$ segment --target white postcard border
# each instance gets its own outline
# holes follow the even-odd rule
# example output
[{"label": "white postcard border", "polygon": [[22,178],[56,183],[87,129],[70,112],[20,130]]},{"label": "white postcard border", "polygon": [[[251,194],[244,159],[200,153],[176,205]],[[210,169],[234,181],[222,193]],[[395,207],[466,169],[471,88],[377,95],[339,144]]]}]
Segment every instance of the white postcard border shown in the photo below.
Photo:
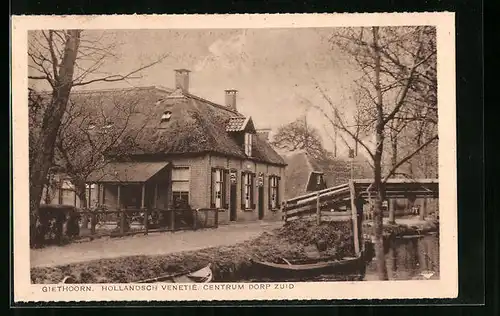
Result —
[{"label": "white postcard border", "polygon": [[[458,296],[457,197],[456,152],[455,35],[455,14],[450,12],[428,13],[287,14],[185,15],[135,15],[87,16],[12,16],[12,94],[13,152],[13,226],[14,302],[42,301],[134,301],[235,300],[292,300],[341,299],[450,298]],[[439,144],[440,280],[410,281],[313,282],[287,283],[244,283],[242,289],[228,290],[204,289],[200,283],[197,290],[162,290],[159,283],[156,291],[143,290],[139,291],[103,290],[103,284],[77,285],[90,287],[91,291],[52,291],[53,285],[30,284],[29,213],[28,139],[27,74],[27,31],[33,29],[66,29],[71,28],[94,29],[153,29],[176,28],[183,29],[206,28],[271,28],[369,26],[373,25],[388,26],[419,25],[435,25],[437,29]],[[275,289],[276,285],[289,288],[285,289]],[[270,288],[254,288],[268,284]],[[222,285],[215,282],[209,286]],[[108,288],[121,286],[116,284]]]}]

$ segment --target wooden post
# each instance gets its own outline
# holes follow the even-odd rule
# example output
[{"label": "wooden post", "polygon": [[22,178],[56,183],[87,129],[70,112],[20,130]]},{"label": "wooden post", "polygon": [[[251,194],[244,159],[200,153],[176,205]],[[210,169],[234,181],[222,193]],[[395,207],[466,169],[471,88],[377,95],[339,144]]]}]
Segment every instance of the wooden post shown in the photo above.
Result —
[{"label": "wooden post", "polygon": [[171,217],[171,230],[174,231],[175,229],[175,211],[173,208],[169,211],[171,211],[170,215]]},{"label": "wooden post", "polygon": [[122,185],[118,184],[117,189],[117,208],[116,208],[118,212],[116,213],[119,215],[120,219],[120,233],[123,237],[124,233],[125,217],[124,211],[121,208],[121,186]]},{"label": "wooden post", "polygon": [[218,219],[219,211],[216,207],[215,209],[215,217],[214,215],[215,221],[215,226],[217,229],[218,225]]},{"label": "wooden post", "polygon": [[88,199],[87,208],[90,208],[92,195],[92,183],[89,183],[89,190]]},{"label": "wooden post", "polygon": [[119,210],[120,218],[120,232],[121,236],[123,236],[125,232],[125,210],[120,208]]},{"label": "wooden post", "polygon": [[142,184],[141,200],[141,208],[144,209],[145,205],[145,183]]},{"label": "wooden post", "polygon": [[395,222],[396,203],[396,199],[394,198],[388,200],[389,221],[389,223],[394,224]]},{"label": "wooden post", "polygon": [[96,223],[97,225],[96,220],[97,222],[96,214],[97,213],[93,212],[91,214],[91,221],[90,226],[91,224],[90,231],[91,235],[93,235],[97,232],[95,230],[96,228]]},{"label": "wooden post", "polygon": [[353,226],[354,248],[357,256],[360,252],[360,238],[359,234],[360,234],[358,227],[358,214],[355,188],[354,183],[355,182],[351,180],[349,183],[350,193],[351,206],[352,226]]},{"label": "wooden post", "polygon": [[146,208],[144,211],[144,219],[143,226],[144,224],[145,233],[143,234],[147,235],[148,233],[149,216],[149,208]]},{"label": "wooden post", "polygon": [[320,200],[320,194],[318,191],[316,198],[316,210],[317,220],[317,224],[320,225],[321,221],[321,217]]},{"label": "wooden post", "polygon": [[280,209],[283,215],[283,219],[286,224],[287,221],[286,204],[286,203],[284,200],[280,205]]},{"label": "wooden post", "polygon": [[97,204],[99,205],[104,203],[101,203],[101,184],[97,184]]},{"label": "wooden post", "polygon": [[420,210],[419,219],[424,221],[427,214],[427,199],[428,198],[424,197],[420,206]]},{"label": "wooden post", "polygon": [[195,209],[193,209],[193,230],[196,230],[197,228],[197,210]]},{"label": "wooden post", "polygon": [[121,192],[121,186],[122,185],[118,184],[117,189],[117,210],[121,209],[121,196],[120,198]]},{"label": "wooden post", "polygon": [[157,208],[158,196],[158,185],[159,184],[155,183],[154,192],[154,206],[155,210]]}]

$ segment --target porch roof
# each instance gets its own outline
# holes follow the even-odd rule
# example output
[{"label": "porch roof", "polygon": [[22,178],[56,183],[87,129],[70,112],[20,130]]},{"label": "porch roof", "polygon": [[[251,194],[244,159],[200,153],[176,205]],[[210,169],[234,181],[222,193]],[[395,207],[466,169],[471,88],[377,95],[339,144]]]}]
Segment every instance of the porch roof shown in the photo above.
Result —
[{"label": "porch roof", "polygon": [[88,182],[102,183],[103,182],[146,182],[159,172],[168,166],[170,162],[113,162],[107,164],[105,167],[92,173],[88,178]]}]

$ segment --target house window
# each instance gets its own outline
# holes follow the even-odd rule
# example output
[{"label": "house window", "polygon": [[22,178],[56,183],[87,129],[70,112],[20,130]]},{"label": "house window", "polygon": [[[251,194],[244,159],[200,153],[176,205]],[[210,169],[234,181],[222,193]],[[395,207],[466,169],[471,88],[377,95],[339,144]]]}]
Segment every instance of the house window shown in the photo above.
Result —
[{"label": "house window", "polygon": [[165,111],[162,116],[161,118],[161,122],[165,122],[170,120],[172,113],[169,111]]},{"label": "house window", "polygon": [[275,209],[279,208],[279,202],[280,204],[279,197],[279,187],[280,177],[276,176],[269,176],[269,208],[271,209]]},{"label": "house window", "polygon": [[255,208],[254,201],[254,196],[253,192],[254,188],[254,182],[255,174],[246,172],[247,173],[243,172],[242,175],[242,192],[241,196],[242,202],[242,209],[253,209]]},{"label": "house window", "polygon": [[189,205],[189,198],[190,176],[190,171],[189,167],[174,167],[172,170],[172,200],[174,208],[187,208]]},{"label": "house window", "polygon": [[317,184],[318,186],[322,184],[322,175],[319,175],[318,173],[317,178]]},{"label": "house window", "polygon": [[211,189],[212,187],[211,207],[218,208],[226,208],[226,198],[227,170],[220,168],[212,168],[212,184]]},{"label": "house window", "polygon": [[244,143],[245,149],[245,154],[248,156],[252,156],[252,148],[253,134],[250,133],[246,133],[245,136],[245,145]]},{"label": "house window", "polygon": [[60,192],[60,199],[59,204],[67,205],[71,205],[75,206],[76,204],[76,196],[74,187],[72,183],[68,180],[63,180],[61,185]]}]

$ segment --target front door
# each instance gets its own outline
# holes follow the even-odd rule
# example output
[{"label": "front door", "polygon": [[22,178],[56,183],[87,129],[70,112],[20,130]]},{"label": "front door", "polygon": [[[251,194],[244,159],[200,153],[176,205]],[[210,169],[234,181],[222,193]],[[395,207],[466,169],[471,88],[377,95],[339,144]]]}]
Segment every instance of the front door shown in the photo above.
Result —
[{"label": "front door", "polygon": [[230,189],[230,204],[229,206],[230,210],[229,219],[231,221],[235,221],[237,216],[237,197],[236,195],[237,191],[237,187],[236,182],[231,182]]},{"label": "front door", "polygon": [[259,186],[258,191],[258,216],[259,220],[263,219],[264,215],[264,188],[263,186]]}]

